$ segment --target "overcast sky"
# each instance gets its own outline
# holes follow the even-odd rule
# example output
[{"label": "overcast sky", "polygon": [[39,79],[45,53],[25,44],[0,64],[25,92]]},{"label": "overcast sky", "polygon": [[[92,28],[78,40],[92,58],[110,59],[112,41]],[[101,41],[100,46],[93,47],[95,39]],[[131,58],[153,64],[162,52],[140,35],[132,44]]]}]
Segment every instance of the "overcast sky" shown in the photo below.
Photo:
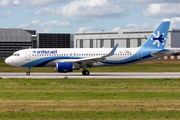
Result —
[{"label": "overcast sky", "polygon": [[172,19],[171,25],[171,29],[180,29],[180,0],[0,0],[0,28],[15,28],[32,29],[38,32],[42,32],[67,33],[84,32],[95,31],[99,31],[103,30],[108,31],[131,30],[145,30],[154,29],[164,18],[168,18]]}]

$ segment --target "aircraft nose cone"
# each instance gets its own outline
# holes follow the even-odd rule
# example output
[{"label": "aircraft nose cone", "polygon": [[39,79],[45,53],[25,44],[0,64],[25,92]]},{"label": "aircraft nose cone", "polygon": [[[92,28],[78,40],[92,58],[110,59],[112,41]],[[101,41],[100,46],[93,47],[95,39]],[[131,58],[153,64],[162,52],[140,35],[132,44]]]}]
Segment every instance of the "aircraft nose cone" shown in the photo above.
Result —
[{"label": "aircraft nose cone", "polygon": [[5,59],[5,63],[8,64],[10,64],[10,60],[9,57]]},{"label": "aircraft nose cone", "polygon": [[18,68],[19,64],[19,63],[16,59],[12,57],[9,57],[5,59],[5,63],[12,66],[17,66]]}]

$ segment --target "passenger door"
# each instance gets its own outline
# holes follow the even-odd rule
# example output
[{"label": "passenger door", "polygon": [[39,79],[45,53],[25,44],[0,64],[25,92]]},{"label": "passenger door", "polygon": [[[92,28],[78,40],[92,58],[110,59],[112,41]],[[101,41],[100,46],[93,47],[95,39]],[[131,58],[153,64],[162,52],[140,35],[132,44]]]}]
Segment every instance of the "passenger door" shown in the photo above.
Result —
[{"label": "passenger door", "polygon": [[25,53],[25,60],[31,60],[31,57],[30,50],[26,50]]}]

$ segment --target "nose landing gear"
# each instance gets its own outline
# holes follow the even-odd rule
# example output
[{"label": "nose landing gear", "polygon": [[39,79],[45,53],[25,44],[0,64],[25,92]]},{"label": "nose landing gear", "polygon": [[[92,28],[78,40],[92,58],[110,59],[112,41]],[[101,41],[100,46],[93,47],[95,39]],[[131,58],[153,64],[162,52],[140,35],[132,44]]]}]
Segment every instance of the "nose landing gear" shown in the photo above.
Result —
[{"label": "nose landing gear", "polygon": [[30,74],[30,67],[28,67],[28,71],[26,73],[27,76],[31,75]]}]

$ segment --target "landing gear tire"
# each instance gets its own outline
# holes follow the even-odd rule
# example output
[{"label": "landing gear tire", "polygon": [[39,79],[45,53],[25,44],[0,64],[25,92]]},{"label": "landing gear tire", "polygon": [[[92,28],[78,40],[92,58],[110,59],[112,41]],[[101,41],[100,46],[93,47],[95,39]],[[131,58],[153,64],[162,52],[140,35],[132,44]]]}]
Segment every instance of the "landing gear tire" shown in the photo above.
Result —
[{"label": "landing gear tire", "polygon": [[84,75],[89,75],[91,73],[87,70],[83,70],[82,73]]},{"label": "landing gear tire", "polygon": [[30,67],[28,67],[28,71],[26,73],[27,76],[31,75],[30,74]]},{"label": "landing gear tire", "polygon": [[30,74],[30,72],[27,72],[26,75],[29,76]]}]

